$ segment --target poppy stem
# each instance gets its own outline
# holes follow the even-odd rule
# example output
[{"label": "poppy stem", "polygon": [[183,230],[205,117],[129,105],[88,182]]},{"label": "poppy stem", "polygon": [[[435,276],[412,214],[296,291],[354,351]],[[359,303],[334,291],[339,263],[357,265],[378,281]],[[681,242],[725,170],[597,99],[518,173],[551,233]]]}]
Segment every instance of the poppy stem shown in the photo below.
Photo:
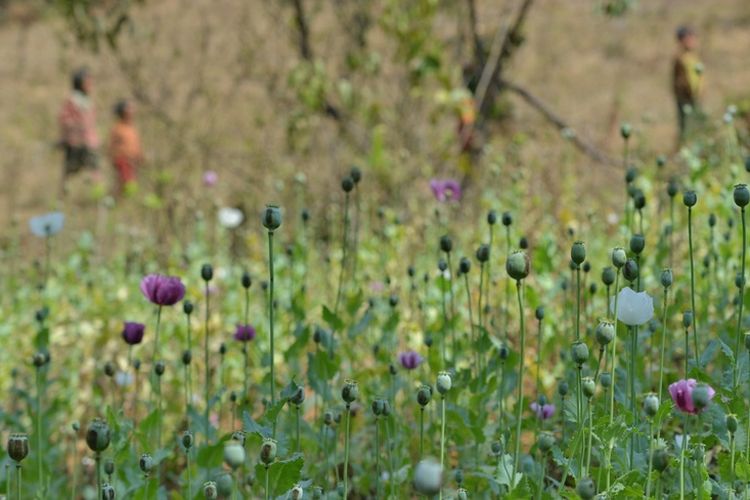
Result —
[{"label": "poppy stem", "polygon": [[380,496],[380,459],[379,426],[379,419],[377,415],[375,417],[375,453],[376,469],[375,482],[376,498]]},{"label": "poppy stem", "polygon": [[686,447],[688,439],[688,429],[687,431],[689,417],[686,413],[684,420],[684,426],[681,446],[680,461],[680,500],[684,500],[685,496],[685,473],[684,469],[685,455]]},{"label": "poppy stem", "polygon": [[690,270],[691,284],[691,306],[694,316],[692,324],[693,330],[693,337],[695,353],[694,352],[696,366],[700,366],[699,361],[700,357],[698,340],[697,325],[697,320],[698,314],[695,305],[695,280],[692,235],[692,208],[688,206],[688,225],[689,247]]},{"label": "poppy stem", "polygon": [[746,244],[746,231],[745,208],[741,207],[742,242],[741,278],[739,296],[739,307],[737,323],[736,336],[735,361],[733,372],[733,387],[737,388],[738,382],[738,369],[740,354],[740,348],[743,313],[744,298],[745,278]]},{"label": "poppy stem", "polygon": [[523,289],[523,280],[517,280],[516,283],[519,311],[520,331],[520,345],[519,364],[518,387],[516,427],[514,463],[514,474],[518,469],[520,454],[521,422],[523,408],[523,385],[525,358],[525,331],[524,312]]},{"label": "poppy stem", "polygon": [[[440,462],[441,470],[445,469],[444,468],[445,441],[445,428],[446,424],[445,411],[445,397],[443,394],[441,397],[441,441]],[[442,486],[439,494],[439,498],[442,499]]]},{"label": "poppy stem", "polygon": [[296,452],[300,454],[300,406],[296,404]]},{"label": "poppy stem", "polygon": [[158,306],[157,310],[156,329],[155,334],[154,349],[152,359],[152,365],[154,365],[159,357],[160,352],[159,345],[160,322],[161,316],[162,306]]},{"label": "poppy stem", "polygon": [[449,290],[451,313],[451,321],[450,326],[451,334],[452,356],[452,360],[454,367],[456,364],[457,349],[454,319],[456,316],[454,291],[453,289],[454,271],[451,260],[451,252],[446,252],[450,279],[449,284]]},{"label": "poppy stem", "polygon": [[204,353],[205,375],[205,386],[204,390],[205,402],[205,412],[204,417],[205,435],[206,445],[209,441],[210,425],[210,369],[209,346],[209,338],[210,298],[208,281],[205,282],[205,295],[206,301],[204,327]]},{"label": "poppy stem", "polygon": [[[340,267],[337,291],[334,310],[334,314],[338,317],[339,308],[342,296],[342,292],[345,270],[347,262],[347,251],[349,235],[349,201],[350,197],[347,191],[345,195],[344,214],[344,225],[342,239],[342,255]],[[331,348],[331,357],[332,355],[332,345]]]},{"label": "poppy stem", "polygon": [[[612,368],[611,372],[610,401],[609,426],[612,427],[614,420],[614,396],[616,384],[617,353],[616,349],[617,341],[618,311],[619,283],[620,269],[616,267],[616,272],[614,294],[615,299],[614,308],[614,334],[612,342],[611,355]],[[614,435],[609,442],[606,464],[607,465],[606,488],[608,489],[610,485],[611,474],[612,470],[611,463],[611,456],[614,444]]]},{"label": "poppy stem", "polygon": [[22,480],[22,470],[21,465],[20,463],[16,463],[16,474],[17,478],[16,483],[16,498],[17,500],[21,500]]},{"label": "poppy stem", "polygon": [[669,290],[666,286],[664,289],[662,323],[661,346],[660,351],[659,380],[658,391],[659,401],[663,401],[663,382],[664,366],[665,348],[667,333],[668,300]]},{"label": "poppy stem", "polygon": [[[273,407],[275,405],[275,401],[274,360],[274,283],[274,270],[273,247],[273,231],[268,230],[268,237],[269,263],[269,297],[268,306],[270,342],[270,381],[271,403]],[[276,434],[276,420],[274,418],[272,435],[275,440]],[[332,332],[330,351],[332,355],[333,336]]]},{"label": "poppy stem", "polygon": [[442,345],[441,345],[443,365],[443,369],[445,369],[447,364],[446,343],[447,345],[448,319],[446,305],[446,301],[444,283],[444,279],[441,285],[442,314],[443,315],[442,336]]},{"label": "poppy stem", "polygon": [[348,483],[349,475],[348,464],[349,460],[350,436],[350,425],[351,417],[350,406],[347,402],[345,411],[346,413],[346,425],[344,463],[344,468],[343,472],[344,478],[344,493],[343,498],[346,499],[348,498]]},{"label": "poppy stem", "polygon": [[36,438],[37,442],[37,453],[38,475],[41,491],[44,487],[44,482],[42,458],[42,396],[42,386],[41,367],[36,367],[36,372],[35,376],[36,380],[36,400],[37,405],[36,412],[36,418],[37,434]]},{"label": "poppy stem", "polygon": [[653,467],[654,438],[653,435],[653,420],[649,418],[649,451],[648,470],[647,477],[646,494],[646,498],[651,498],[650,494],[651,492],[651,479]]},{"label": "poppy stem", "polygon": [[[472,309],[472,304],[470,286],[469,282],[468,273],[464,273],[464,277],[465,285],[467,296],[467,306],[469,314],[470,330],[470,335],[472,342],[476,344],[475,332],[473,316]],[[479,355],[479,349],[475,346],[473,350],[475,355],[475,367],[477,371],[477,375],[478,377],[480,372]]]}]

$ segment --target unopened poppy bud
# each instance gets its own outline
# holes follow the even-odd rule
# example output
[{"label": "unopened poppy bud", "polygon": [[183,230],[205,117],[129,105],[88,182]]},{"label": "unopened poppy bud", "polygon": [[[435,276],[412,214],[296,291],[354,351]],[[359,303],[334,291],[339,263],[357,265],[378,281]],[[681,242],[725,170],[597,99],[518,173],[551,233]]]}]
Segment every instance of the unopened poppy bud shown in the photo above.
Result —
[{"label": "unopened poppy bud", "polygon": [[727,429],[730,434],[734,434],[737,431],[738,427],[738,421],[736,415],[732,414],[728,414],[727,416],[726,414],[726,425]]},{"label": "unopened poppy bud", "polygon": [[154,372],[155,372],[157,376],[161,377],[164,374],[165,370],[165,363],[162,361],[157,361],[154,368]]},{"label": "unopened poppy bud", "polygon": [[582,500],[589,500],[593,499],[596,495],[596,487],[592,479],[588,478],[582,478],[576,486],[576,491]]},{"label": "unopened poppy bud", "polygon": [[102,490],[101,492],[102,496],[102,500],[113,500],[116,498],[116,494],[115,490],[113,486],[105,482],[102,486]]},{"label": "unopened poppy bud", "polygon": [[353,179],[349,176],[345,176],[342,180],[341,182],[341,186],[342,190],[346,193],[348,193],[352,191],[354,187],[354,183]]},{"label": "unopened poppy bud", "polygon": [[709,216],[708,220],[708,224],[710,228],[712,228],[716,226],[717,222],[717,218],[715,214],[713,213],[712,212]]},{"label": "unopened poppy bud", "polygon": [[654,450],[652,458],[654,469],[662,473],[668,467],[669,461],[669,455],[666,449],[662,448],[658,448]]},{"label": "unopened poppy bud", "polygon": [[596,340],[598,344],[602,347],[606,346],[613,340],[615,333],[615,328],[614,323],[608,320],[600,320],[596,328],[595,333]]},{"label": "unopened poppy bud", "polygon": [[397,306],[399,302],[399,298],[398,295],[394,294],[391,294],[389,297],[389,303],[390,307],[395,307]]},{"label": "unopened poppy bud", "polygon": [[115,374],[115,368],[113,363],[111,362],[106,362],[104,366],[104,373],[109,377],[113,377]]},{"label": "unopened poppy bud", "polygon": [[292,489],[290,493],[290,499],[293,500],[302,500],[303,496],[304,496],[304,492],[303,488],[299,485],[295,485]]},{"label": "unopened poppy bud", "polygon": [[587,261],[583,263],[583,264],[581,267],[584,273],[587,273],[591,271],[591,266],[590,262]]},{"label": "unopened poppy bud", "polygon": [[561,397],[565,397],[568,394],[569,390],[569,385],[567,381],[563,380],[558,384],[558,393]]},{"label": "unopened poppy bud", "polygon": [[466,500],[468,499],[468,495],[467,490],[463,488],[459,488],[457,491],[457,500]]},{"label": "unopened poppy bud", "polygon": [[446,271],[448,266],[446,261],[442,258],[438,260],[438,268],[441,272],[445,272]]},{"label": "unopened poppy bud", "polygon": [[407,268],[407,273],[410,278],[413,278],[415,275],[416,271],[414,266],[413,265],[409,265]]},{"label": "unopened poppy bud", "polygon": [[502,443],[499,441],[493,441],[491,444],[491,451],[494,455],[498,456],[502,453],[503,449]]},{"label": "unopened poppy bud", "polygon": [[459,272],[462,274],[468,274],[470,270],[471,266],[471,262],[468,258],[464,257],[462,257],[459,262]]},{"label": "unopened poppy bud", "polygon": [[207,263],[202,265],[201,270],[201,278],[205,281],[207,282],[213,279],[213,267],[209,264]]},{"label": "unopened poppy bud", "polygon": [[189,315],[193,313],[194,307],[193,303],[186,299],[183,303],[183,312],[187,315]]},{"label": "unopened poppy bud", "polygon": [[341,396],[345,403],[349,405],[357,399],[359,394],[359,390],[357,382],[352,380],[346,380],[343,387],[341,392]]},{"label": "unopened poppy bud", "polygon": [[602,281],[605,286],[610,286],[615,283],[616,274],[615,269],[609,266],[603,268],[601,277]]},{"label": "unopened poppy bud", "polygon": [[110,476],[114,473],[115,467],[114,461],[111,459],[107,459],[104,464],[104,470],[106,475]]},{"label": "unopened poppy bud", "polygon": [[308,209],[304,208],[301,212],[301,218],[303,222],[303,223],[307,223],[309,221],[310,217],[310,213]]},{"label": "unopened poppy bud", "polygon": [[389,402],[386,398],[386,400],[383,400],[383,410],[382,414],[385,418],[391,415],[391,407]]},{"label": "unopened poppy bud", "polygon": [[498,351],[498,355],[501,361],[502,362],[503,362],[507,359],[509,355],[509,351],[508,347],[504,344],[503,344],[499,347]]},{"label": "unopened poppy bud", "polygon": [[28,436],[25,434],[14,433],[9,436],[7,447],[7,452],[11,459],[18,463],[25,459],[29,452],[29,443]]},{"label": "unopened poppy bud", "polygon": [[440,250],[446,253],[450,253],[452,249],[452,239],[447,235],[442,235],[439,241],[439,244]]},{"label": "unopened poppy bud", "polygon": [[186,431],[182,434],[181,439],[181,440],[183,447],[187,450],[189,450],[192,446],[194,441],[194,437],[192,433],[190,431]]},{"label": "unopened poppy bud", "polygon": [[39,352],[38,352],[34,354],[32,359],[33,365],[37,368],[44,366],[45,362],[45,357],[43,353]]},{"label": "unopened poppy bud", "polygon": [[422,385],[417,392],[417,402],[421,407],[425,407],[431,401],[432,391],[430,387],[426,385]]},{"label": "unopened poppy bud", "polygon": [[643,235],[638,234],[634,234],[631,238],[629,243],[630,249],[634,254],[639,255],[644,250],[645,244],[645,239]]},{"label": "unopened poppy bud", "polygon": [[80,430],[80,424],[78,421],[74,421],[71,425],[72,430],[76,433]]},{"label": "unopened poppy bud", "polygon": [[589,350],[587,346],[584,342],[580,341],[576,341],[573,345],[571,349],[571,353],[572,359],[579,367],[583,364],[588,361],[589,357]]},{"label": "unopened poppy bud", "polygon": [[737,184],[734,188],[733,196],[735,204],[742,209],[750,203],[750,191],[745,184]]},{"label": "unopened poppy bud", "polygon": [[684,313],[683,311],[682,323],[683,327],[687,329],[688,328],[692,325],[693,321],[693,315],[692,311],[685,311]]},{"label": "unopened poppy bud", "polygon": [[190,364],[192,359],[192,355],[190,350],[185,350],[182,355],[182,361],[184,365],[188,365]]},{"label": "unopened poppy bud", "polygon": [[133,367],[135,371],[139,371],[141,366],[141,362],[140,359],[136,358],[133,362]]},{"label": "unopened poppy bud", "polygon": [[667,268],[667,269],[662,270],[661,276],[660,280],[662,285],[665,289],[670,287],[672,285],[673,281],[673,274],[672,270]]},{"label": "unopened poppy bud", "polygon": [[735,286],[739,289],[740,289],[745,286],[745,281],[744,277],[741,272],[738,272],[735,277]]},{"label": "unopened poppy bud", "polygon": [[555,439],[554,435],[546,431],[542,431],[539,435],[537,442],[537,446],[542,453],[547,453],[552,449],[555,444]]},{"label": "unopened poppy bud", "polygon": [[463,483],[464,479],[464,474],[462,470],[463,469],[457,468],[454,473],[454,478],[456,482],[459,486]]},{"label": "unopened poppy bud", "polygon": [[324,414],[323,420],[325,425],[327,426],[331,426],[332,425],[334,421],[333,414],[331,411],[326,411]]},{"label": "unopened poppy bud", "polygon": [[86,439],[86,443],[92,451],[99,453],[105,450],[110,445],[110,430],[108,424],[103,420],[97,418],[92,421],[87,428]]},{"label": "unopened poppy bud", "polygon": [[504,212],[501,217],[501,219],[502,225],[507,227],[511,225],[513,221],[512,216],[510,212]]},{"label": "unopened poppy bud", "polygon": [[483,244],[478,247],[475,254],[477,259],[480,263],[484,263],[488,261],[490,257],[490,248],[488,244]]},{"label": "unopened poppy bud", "polygon": [[272,232],[280,227],[282,220],[281,212],[278,206],[271,205],[267,205],[265,209],[263,214],[262,221],[263,225],[267,230]]},{"label": "unopened poppy bud", "polygon": [[269,465],[275,460],[277,451],[277,446],[276,441],[272,439],[266,438],[263,442],[261,446],[260,459],[265,465]]},{"label": "unopened poppy bud", "polygon": [[584,396],[590,399],[594,396],[596,388],[596,383],[592,377],[582,377],[581,384],[582,392]]},{"label": "unopened poppy bud", "polygon": [[670,180],[667,185],[667,193],[670,198],[674,198],[677,194],[679,190],[679,187],[675,179],[670,179]]},{"label": "unopened poppy bud", "polygon": [[543,320],[545,315],[545,311],[544,306],[538,306],[535,310],[535,317],[538,321],[542,321]]},{"label": "unopened poppy bud", "polygon": [[523,280],[528,276],[530,268],[530,261],[528,255],[521,251],[515,251],[509,255],[506,264],[506,270],[509,276],[517,281]]},{"label": "unopened poppy bud", "polygon": [[693,402],[696,409],[700,410],[706,407],[709,403],[711,399],[709,388],[706,384],[699,384],[693,389],[692,396]]},{"label": "unopened poppy bud", "polygon": [[694,190],[693,192],[692,190],[688,190],[683,193],[683,202],[685,206],[690,208],[691,207],[695,206],[697,203],[697,195]]},{"label": "unopened poppy bud", "polygon": [[218,491],[216,483],[212,481],[204,482],[203,488],[204,498],[207,500],[214,500],[218,498]]},{"label": "unopened poppy bud", "polygon": [[451,377],[449,373],[444,371],[440,371],[437,377],[436,386],[439,393],[444,396],[452,387],[452,381]]},{"label": "unopened poppy bud", "polygon": [[237,441],[233,440],[224,445],[224,461],[231,469],[235,470],[245,462],[245,451],[243,446]]},{"label": "unopened poppy bud", "polygon": [[621,124],[620,129],[620,134],[623,139],[629,139],[632,133],[632,126],[628,123],[626,122]]},{"label": "unopened poppy bud", "polygon": [[572,245],[570,253],[571,259],[576,265],[580,265],[585,261],[586,257],[586,251],[584,243],[579,240]]},{"label": "unopened poppy bud", "polygon": [[382,415],[384,407],[383,400],[381,399],[376,399],[372,401],[371,408],[373,412],[373,414],[377,417],[381,415]]},{"label": "unopened poppy bud", "polygon": [[230,397],[230,402],[235,403],[237,402],[238,396],[236,392],[237,391],[231,391],[230,394],[229,399]]},{"label": "unopened poppy bud", "polygon": [[490,225],[495,225],[497,221],[497,214],[494,210],[490,210],[487,215],[487,223]]},{"label": "unopened poppy bud", "polygon": [[642,210],[646,205],[646,200],[645,193],[640,189],[636,189],[633,195],[633,202],[635,210]]},{"label": "unopened poppy bud", "polygon": [[529,245],[528,239],[524,236],[522,236],[519,240],[519,247],[521,250],[525,250],[528,249]]},{"label": "unopened poppy bud", "polygon": [[289,401],[296,406],[300,406],[304,403],[305,399],[305,392],[304,387],[298,385],[293,395],[291,396]]},{"label": "unopened poppy bud", "polygon": [[657,414],[660,404],[659,399],[657,395],[653,393],[650,393],[645,396],[643,404],[644,413],[649,417],[653,417]]},{"label": "unopened poppy bud", "polygon": [[633,259],[628,259],[623,269],[623,277],[627,280],[631,282],[635,281],[639,275],[639,267],[637,262]]},{"label": "unopened poppy bud", "polygon": [[141,470],[144,474],[148,475],[155,465],[153,457],[149,453],[145,453],[140,456],[139,462],[139,466]]},{"label": "unopened poppy bud", "polygon": [[658,155],[656,159],[656,166],[660,168],[666,165],[667,159],[665,155]]},{"label": "unopened poppy bud", "polygon": [[612,262],[614,267],[618,269],[622,268],[626,264],[627,260],[627,255],[624,249],[620,247],[615,247],[612,252]]},{"label": "unopened poppy bud", "polygon": [[250,272],[245,271],[242,276],[241,279],[241,284],[243,288],[248,289],[251,287],[252,281],[251,277],[249,273]]},{"label": "unopened poppy bud", "polygon": [[355,185],[359,183],[362,179],[362,174],[361,170],[357,166],[353,166],[350,171],[349,177],[350,176]]},{"label": "unopened poppy bud", "polygon": [[390,375],[395,376],[397,373],[396,366],[392,363],[390,364],[389,365],[389,371]]},{"label": "unopened poppy bud", "polygon": [[430,348],[433,344],[433,338],[430,334],[426,334],[423,341],[426,347]]},{"label": "unopened poppy bud", "polygon": [[611,374],[609,372],[605,372],[600,375],[600,382],[603,388],[608,388],[611,386],[612,380]]}]

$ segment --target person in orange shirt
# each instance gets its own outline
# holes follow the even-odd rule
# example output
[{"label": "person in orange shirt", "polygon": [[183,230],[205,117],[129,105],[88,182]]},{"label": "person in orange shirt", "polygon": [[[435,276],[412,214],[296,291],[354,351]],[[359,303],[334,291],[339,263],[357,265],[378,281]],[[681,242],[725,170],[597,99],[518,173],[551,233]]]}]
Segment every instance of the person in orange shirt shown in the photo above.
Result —
[{"label": "person in orange shirt", "polygon": [[116,116],[116,121],[111,131],[109,145],[109,156],[117,174],[117,192],[121,194],[134,188],[137,180],[137,172],[143,162],[143,155],[139,133],[134,124],[134,108],[131,102],[122,99],[115,105],[114,112]]}]

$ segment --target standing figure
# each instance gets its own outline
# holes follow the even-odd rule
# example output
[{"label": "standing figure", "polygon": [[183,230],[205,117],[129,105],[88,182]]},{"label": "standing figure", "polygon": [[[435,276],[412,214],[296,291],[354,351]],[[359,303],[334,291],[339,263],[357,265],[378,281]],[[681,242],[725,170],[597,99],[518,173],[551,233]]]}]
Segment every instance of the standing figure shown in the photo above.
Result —
[{"label": "standing figure", "polygon": [[697,35],[692,28],[683,25],[677,29],[676,34],[678,45],[678,51],[673,63],[673,91],[676,100],[679,136],[678,143],[682,142],[685,136],[689,115],[698,113],[703,84],[703,66],[697,54],[698,40]]},{"label": "standing figure", "polygon": [[135,188],[137,179],[137,172],[143,162],[143,155],[139,134],[134,123],[134,106],[129,100],[121,100],[114,106],[115,123],[111,131],[109,142],[109,154],[110,160],[116,171],[117,181],[117,194],[127,193]]}]

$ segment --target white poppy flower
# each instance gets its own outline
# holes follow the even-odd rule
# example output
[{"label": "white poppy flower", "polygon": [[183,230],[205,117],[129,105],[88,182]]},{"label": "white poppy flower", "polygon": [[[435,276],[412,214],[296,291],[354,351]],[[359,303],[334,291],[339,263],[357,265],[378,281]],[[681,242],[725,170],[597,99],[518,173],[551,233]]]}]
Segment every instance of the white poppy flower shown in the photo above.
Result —
[{"label": "white poppy flower", "polygon": [[415,468],[414,473],[414,487],[419,492],[429,496],[435,495],[441,491],[443,470],[441,465],[433,459],[429,458],[419,462]]},{"label": "white poppy flower", "polygon": [[[644,324],[650,320],[654,314],[653,298],[646,292],[636,292],[628,287],[624,287],[619,293],[617,297],[617,319],[625,324],[629,326],[639,326]],[[610,310],[614,313],[615,303],[614,296],[610,301]]]},{"label": "white poppy flower", "polygon": [[224,207],[218,210],[218,220],[220,225],[226,228],[231,229],[235,229],[242,223],[244,219],[244,215],[242,211],[236,208],[230,207]]},{"label": "white poppy flower", "polygon": [[64,214],[61,212],[52,212],[33,217],[29,221],[29,226],[32,233],[36,236],[43,238],[53,236],[62,230],[64,223]]}]

